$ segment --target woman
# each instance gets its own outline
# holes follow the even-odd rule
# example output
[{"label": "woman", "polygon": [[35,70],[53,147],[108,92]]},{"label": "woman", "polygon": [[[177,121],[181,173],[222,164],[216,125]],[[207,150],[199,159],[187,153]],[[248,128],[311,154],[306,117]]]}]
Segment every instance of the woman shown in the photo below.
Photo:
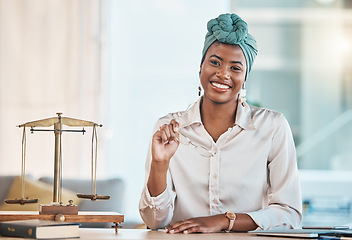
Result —
[{"label": "woman", "polygon": [[265,109],[249,106],[245,101],[244,84],[257,52],[255,39],[248,32],[246,23],[236,14],[223,14],[209,21],[200,70],[200,83],[205,92],[194,105],[184,112],[172,113],[160,118],[156,126],[146,164],[146,184],[141,196],[139,209],[144,222],[152,229],[165,227],[168,233],[218,232],[223,230],[228,231],[247,231],[256,229],[293,228],[299,225],[302,217],[300,189],[294,144],[289,125],[282,114]]}]

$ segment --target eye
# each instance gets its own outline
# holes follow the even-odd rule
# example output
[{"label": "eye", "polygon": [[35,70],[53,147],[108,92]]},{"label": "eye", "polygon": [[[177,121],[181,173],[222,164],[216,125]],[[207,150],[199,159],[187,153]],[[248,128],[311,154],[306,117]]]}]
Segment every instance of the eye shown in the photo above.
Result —
[{"label": "eye", "polygon": [[236,71],[242,70],[241,69],[241,68],[236,66],[232,66],[231,69],[231,70]]},{"label": "eye", "polygon": [[210,60],[210,62],[211,64],[216,66],[220,66],[220,62],[216,60]]}]

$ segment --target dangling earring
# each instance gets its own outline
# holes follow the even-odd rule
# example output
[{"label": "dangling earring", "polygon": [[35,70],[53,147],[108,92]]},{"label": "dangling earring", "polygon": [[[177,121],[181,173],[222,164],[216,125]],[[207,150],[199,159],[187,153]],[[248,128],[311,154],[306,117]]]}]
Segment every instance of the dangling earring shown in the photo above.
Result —
[{"label": "dangling earring", "polygon": [[245,104],[246,106],[246,95],[245,82],[244,82],[242,87],[240,91],[239,98],[240,96],[240,102],[244,108]]},{"label": "dangling earring", "polygon": [[198,96],[201,96],[201,86],[198,86]]}]

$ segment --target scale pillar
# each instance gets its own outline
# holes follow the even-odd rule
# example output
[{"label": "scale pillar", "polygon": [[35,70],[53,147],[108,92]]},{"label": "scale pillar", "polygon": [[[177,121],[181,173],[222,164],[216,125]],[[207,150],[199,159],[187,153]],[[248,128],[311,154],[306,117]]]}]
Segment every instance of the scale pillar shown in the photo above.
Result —
[{"label": "scale pillar", "polygon": [[61,130],[61,126],[60,122],[58,123],[54,123],[55,135],[55,147],[54,166],[54,177],[53,196],[53,202],[56,203],[60,203],[61,201],[60,184],[61,186],[61,173],[60,175],[61,169],[61,160],[60,162],[61,156],[61,151],[60,153],[61,147],[61,134],[62,134]]},{"label": "scale pillar", "polygon": [[59,122],[55,123],[54,122],[55,145],[54,168],[54,173],[53,196],[53,204],[49,205],[40,205],[39,214],[42,215],[50,215],[55,214],[55,220],[65,221],[65,215],[78,215],[78,206],[72,204],[72,199],[69,205],[63,205],[61,199],[61,173],[62,169],[61,162],[61,140],[62,130],[61,113],[58,113]]}]

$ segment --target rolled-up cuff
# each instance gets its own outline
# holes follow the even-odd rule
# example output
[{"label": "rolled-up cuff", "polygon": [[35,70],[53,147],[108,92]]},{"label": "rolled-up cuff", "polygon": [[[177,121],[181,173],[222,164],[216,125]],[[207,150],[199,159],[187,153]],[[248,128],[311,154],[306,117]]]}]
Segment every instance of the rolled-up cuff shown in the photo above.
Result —
[{"label": "rolled-up cuff", "polygon": [[160,206],[167,206],[170,198],[170,196],[169,192],[167,188],[162,193],[155,197],[152,197],[147,186],[145,186],[145,192],[144,190],[145,195],[144,200],[145,206],[151,208],[158,210],[162,207]]},{"label": "rolled-up cuff", "polygon": [[270,223],[270,219],[268,218],[266,214],[261,213],[260,211],[255,211],[257,212],[253,212],[245,213],[250,216],[255,223],[257,224],[258,228],[255,230],[265,230],[270,229],[271,225]]}]

